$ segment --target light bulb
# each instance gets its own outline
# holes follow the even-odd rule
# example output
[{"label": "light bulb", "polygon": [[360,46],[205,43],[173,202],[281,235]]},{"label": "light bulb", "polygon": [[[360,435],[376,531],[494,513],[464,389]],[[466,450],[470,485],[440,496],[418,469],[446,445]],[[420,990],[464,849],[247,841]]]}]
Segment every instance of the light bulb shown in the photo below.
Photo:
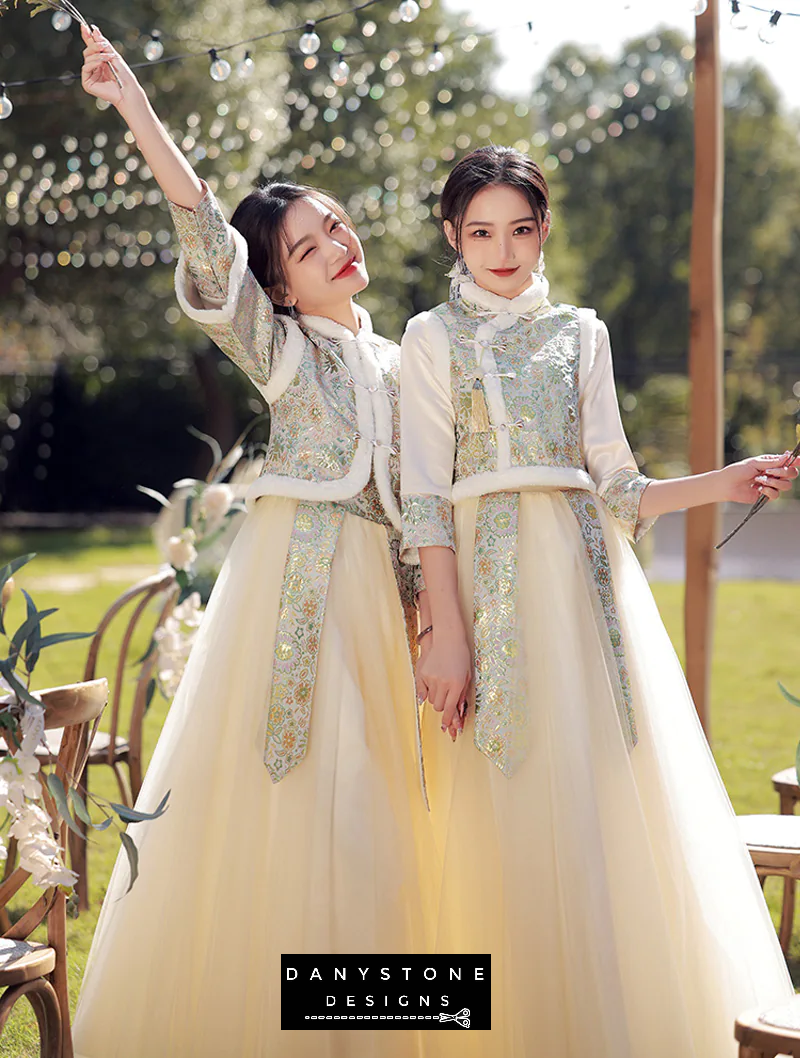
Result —
[{"label": "light bulb", "polygon": [[344,59],[340,59],[336,62],[331,64],[330,71],[330,75],[332,80],[337,86],[341,87],[346,84],[350,74],[350,67]]},{"label": "light bulb", "polygon": [[777,24],[781,16],[781,12],[775,10],[770,18],[768,23],[760,29],[758,35],[760,40],[765,44],[773,44],[778,36]]},{"label": "light bulb", "polygon": [[145,44],[143,50],[144,55],[147,60],[153,62],[159,60],[163,55],[164,51],[164,47],[158,32],[154,31],[151,35],[149,40]]},{"label": "light bulb", "polygon": [[8,119],[13,111],[13,104],[5,92],[5,88],[0,88],[0,120]]},{"label": "light bulb", "polygon": [[315,24],[312,20],[306,23],[305,30],[299,41],[299,50],[305,55],[313,55],[319,50],[321,42],[319,37],[315,30]]},{"label": "light bulb", "polygon": [[730,22],[733,29],[740,30],[746,30],[749,25],[749,19],[746,11],[742,11],[740,5],[739,0],[732,0],[732,14]]},{"label": "light bulb", "polygon": [[438,72],[442,70],[445,64],[445,57],[438,45],[437,44],[429,57],[427,65],[429,72]]},{"label": "light bulb", "polygon": [[218,82],[226,81],[231,73],[231,68],[230,64],[227,60],[218,58],[216,51],[212,49],[209,53],[211,60],[210,70],[209,72],[212,79]]},{"label": "light bulb", "polygon": [[420,7],[417,0],[402,0],[398,8],[398,12],[402,21],[408,23],[413,22],[419,15],[420,11]]},{"label": "light bulb", "polygon": [[251,77],[255,70],[255,64],[249,52],[246,52],[244,57],[237,65],[236,72],[239,77],[244,80]]},{"label": "light bulb", "polygon": [[708,0],[693,0],[691,7],[691,9],[696,17],[702,16],[708,10]]},{"label": "light bulb", "polygon": [[54,29],[59,32],[64,32],[68,30],[72,23],[72,18],[66,11],[56,10],[51,17],[51,24]]}]

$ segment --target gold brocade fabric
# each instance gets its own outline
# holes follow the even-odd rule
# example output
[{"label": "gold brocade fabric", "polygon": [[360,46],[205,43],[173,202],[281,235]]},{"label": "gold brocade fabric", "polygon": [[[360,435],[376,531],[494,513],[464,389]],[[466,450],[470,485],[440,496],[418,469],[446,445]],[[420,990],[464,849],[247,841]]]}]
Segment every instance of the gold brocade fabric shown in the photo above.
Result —
[{"label": "gold brocade fabric", "polygon": [[475,746],[495,763],[508,778],[527,753],[530,715],[524,692],[518,686],[520,648],[516,625],[517,595],[517,549],[519,493],[497,493],[483,496],[479,500],[476,521],[474,559],[474,586]]},{"label": "gold brocade fabric", "polygon": [[333,559],[345,512],[331,504],[299,504],[297,510],[286,563],[279,619],[275,643],[272,679],[264,755],[264,761],[273,782],[278,782],[303,759],[307,750],[318,653]]},{"label": "gold brocade fabric", "polygon": [[[479,499],[476,520],[474,554],[475,745],[509,778],[528,753],[530,734],[530,712],[527,699],[536,691],[520,685],[520,673],[525,671],[516,625],[517,603],[517,563],[519,492],[486,494]],[[606,544],[595,496],[581,490],[563,490],[579,526],[595,595],[598,623],[605,631],[603,650],[625,740],[630,749],[637,744],[637,736],[630,681]]]},{"label": "gold brocade fabric", "polygon": [[595,602],[599,603],[598,622],[607,634],[603,646],[621,725],[628,745],[631,749],[638,741],[632,698],[630,679],[618,610],[615,596],[610,562],[596,498],[589,493],[579,490],[567,490],[563,493],[579,524],[584,543],[585,555],[596,591]]},{"label": "gold brocade fabric", "polygon": [[[453,301],[431,310],[443,321],[450,341],[452,398],[456,422],[456,459],[453,481],[497,469],[497,431],[508,430],[512,466],[582,467],[578,406],[578,377],[580,358],[579,318],[576,309],[568,306],[550,306],[532,319],[521,316],[512,328],[499,331],[492,338],[479,341],[478,332],[487,317],[461,301]],[[491,423],[487,430],[474,432],[472,419],[473,389],[476,380],[492,376],[501,380],[507,421]],[[476,346],[491,350],[496,367],[491,372],[476,364]]]}]

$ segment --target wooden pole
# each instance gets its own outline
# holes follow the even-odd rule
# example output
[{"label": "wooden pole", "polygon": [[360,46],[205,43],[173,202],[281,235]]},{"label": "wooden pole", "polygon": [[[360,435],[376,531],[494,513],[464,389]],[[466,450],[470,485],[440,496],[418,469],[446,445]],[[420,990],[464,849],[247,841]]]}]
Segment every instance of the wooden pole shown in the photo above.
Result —
[{"label": "wooden pole", "polygon": [[[722,86],[719,46],[719,0],[709,0],[707,11],[696,20],[695,95],[695,171],[691,252],[689,369],[691,384],[689,455],[692,474],[703,473],[723,465],[723,386],[722,209],[724,164]],[[710,737],[709,696],[717,565],[717,553],[713,548],[718,539],[720,522],[717,504],[690,509],[687,515],[686,555],[685,632],[687,678],[705,734]]]}]

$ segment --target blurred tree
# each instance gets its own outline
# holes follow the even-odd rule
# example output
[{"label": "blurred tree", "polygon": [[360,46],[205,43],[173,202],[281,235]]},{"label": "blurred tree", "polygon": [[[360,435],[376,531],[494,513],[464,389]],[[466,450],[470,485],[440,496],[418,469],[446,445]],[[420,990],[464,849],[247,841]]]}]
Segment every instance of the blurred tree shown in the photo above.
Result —
[{"label": "blurred tree", "polygon": [[[640,391],[635,428],[640,452],[653,449],[641,438],[663,436],[661,399],[649,401],[647,380],[657,373],[683,373],[688,341],[688,286],[693,164],[692,127],[692,44],[675,31],[661,31],[626,44],[621,64],[598,58],[570,45],[555,54],[531,100],[540,111],[550,154],[544,162],[560,172],[564,218],[571,244],[583,261],[581,299],[597,308],[608,323],[613,341],[617,377],[624,390]],[[724,261],[727,360],[733,370],[727,386],[728,456],[785,442],[787,414],[798,410],[784,376],[781,395],[779,367],[770,360],[776,350],[788,348],[796,328],[789,307],[789,284],[800,263],[800,213],[795,192],[800,163],[797,121],[781,111],[776,89],[765,72],[756,66],[735,66],[726,70]],[[663,459],[672,466],[681,466],[682,452],[667,451]],[[661,395],[681,388],[655,385]],[[670,428],[666,432],[675,440],[682,434]]]}]

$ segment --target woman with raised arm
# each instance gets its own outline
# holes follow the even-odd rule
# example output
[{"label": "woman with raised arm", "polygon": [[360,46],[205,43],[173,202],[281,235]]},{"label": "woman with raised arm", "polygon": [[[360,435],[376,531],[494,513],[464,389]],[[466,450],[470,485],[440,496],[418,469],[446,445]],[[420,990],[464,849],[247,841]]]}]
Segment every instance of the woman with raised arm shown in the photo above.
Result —
[{"label": "woman with raised arm", "polygon": [[352,300],[368,283],[362,247],[341,205],[322,191],[293,185],[270,185],[246,196],[227,225],[214,198],[170,139],[129,67],[98,30],[86,31],[82,86],[117,107],[169,202],[182,247],[175,284],[181,306],[246,373],[271,408],[271,437],[263,474],[247,497],[250,511],[220,574],[188,665],[149,767],[137,806],[147,812],[171,789],[166,815],[138,830],[139,876],[130,893],[126,858],[118,860],[105,898],[82,989],[73,1038],[78,1058],[336,1058],[418,1058],[421,1039],[416,1031],[281,1031],[281,954],[424,954],[433,888],[421,879],[430,868],[427,819],[418,754],[418,715],[407,634],[413,615],[411,571],[399,566],[398,346],[374,334],[368,314]]},{"label": "woman with raised arm", "polygon": [[[445,856],[436,950],[492,955],[492,1032],[432,1033],[428,1055],[481,1058],[735,1058],[734,1017],[747,1007],[780,1002],[792,995],[792,986],[758,882],[676,658],[631,545],[661,513],[707,503],[778,496],[798,474],[786,455],[751,458],[705,475],[653,482],[641,474],[623,432],[615,391],[608,333],[593,311],[549,302],[541,252],[550,224],[547,183],[532,159],[510,148],[485,147],[460,160],[445,183],[440,204],[446,234],[458,257],[451,300],[411,320],[402,343],[402,487],[405,549],[419,550],[432,613],[432,647],[418,669],[418,682],[449,732],[464,731],[454,747],[441,737],[425,748],[431,764],[431,813]],[[463,716],[474,656],[474,698]]]}]

